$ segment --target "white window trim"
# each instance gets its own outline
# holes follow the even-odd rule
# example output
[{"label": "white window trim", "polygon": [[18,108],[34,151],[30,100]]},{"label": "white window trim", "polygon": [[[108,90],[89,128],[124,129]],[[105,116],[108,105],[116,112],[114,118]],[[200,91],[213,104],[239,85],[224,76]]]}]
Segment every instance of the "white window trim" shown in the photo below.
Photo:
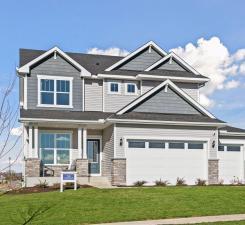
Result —
[{"label": "white window trim", "polygon": [[[138,88],[136,83],[128,82],[126,83],[125,84],[125,95],[137,95],[138,93]],[[135,92],[134,93],[128,92],[128,87],[127,89],[128,85],[134,85],[135,87]]]},{"label": "white window trim", "polygon": [[[37,107],[46,107],[63,108],[73,108],[73,77],[55,76],[41,75],[37,75],[38,81],[38,102]],[[58,80],[62,80],[69,81],[70,83],[69,101],[69,105],[57,105],[56,102],[56,92],[57,94],[56,87],[56,81]],[[42,79],[53,80],[54,80],[54,104],[41,104],[41,92],[40,88],[41,82]]]},{"label": "white window trim", "polygon": [[[49,130],[43,130],[39,132],[39,144],[41,139],[41,134],[46,133],[50,133],[55,135],[56,136],[58,134],[68,134],[70,135],[70,139],[69,156],[69,163],[67,164],[58,164],[57,161],[57,150],[56,145],[53,149],[51,148],[49,149],[54,151],[54,163],[52,164],[45,164],[43,165],[52,166],[69,166],[71,164],[72,156],[72,140],[73,142],[72,137],[73,132],[71,131],[65,131]],[[39,157],[41,161],[42,154],[41,156],[41,149],[39,145],[38,147]]]},{"label": "white window trim", "polygon": [[[121,93],[121,83],[117,81],[109,81],[108,84],[108,92],[106,93],[110,94],[115,95],[120,95]],[[111,84],[114,83],[118,84],[118,92],[111,92]]]}]

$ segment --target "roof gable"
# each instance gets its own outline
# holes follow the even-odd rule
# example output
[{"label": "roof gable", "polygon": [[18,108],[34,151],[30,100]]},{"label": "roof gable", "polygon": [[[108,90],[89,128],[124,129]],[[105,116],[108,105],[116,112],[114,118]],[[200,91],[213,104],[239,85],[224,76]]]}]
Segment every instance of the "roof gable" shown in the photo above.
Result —
[{"label": "roof gable", "polygon": [[150,96],[152,96],[160,90],[162,90],[165,86],[165,91],[170,87],[171,89],[187,102],[193,107],[201,113],[211,118],[216,118],[212,114],[197,102],[193,99],[187,94],[172,82],[168,79],[157,86],[153,88],[147,92],[143,95],[136,99],[126,106],[117,112],[118,115],[120,115],[132,110],[135,107],[141,104],[146,100],[144,99],[150,98]]},{"label": "roof gable", "polygon": [[199,75],[201,74],[197,71],[181,58],[178,56],[173,52],[171,52],[166,56],[161,59],[152,65],[145,69],[145,71],[150,71],[155,69],[159,69],[166,61],[170,60],[169,62],[175,61],[178,65],[185,69],[186,71],[191,72],[197,75]]},{"label": "roof gable", "polygon": [[[134,60],[138,57],[143,53],[145,53],[146,54],[148,50],[148,53],[153,53],[152,55],[154,55],[153,59],[156,60],[155,62],[167,54],[164,50],[160,48],[157,44],[152,41],[150,41],[127,56],[122,59],[105,70],[105,71],[109,71],[120,68],[121,66],[126,65],[129,61]],[[150,60],[148,66],[152,65],[152,61],[151,63]],[[149,54],[146,58],[151,58]],[[124,68],[121,69],[125,69],[125,66]],[[139,68],[138,70],[140,70]],[[137,63],[137,60],[136,61]]]},{"label": "roof gable", "polygon": [[161,64],[155,69],[160,70],[169,70],[180,71],[184,71],[189,72],[188,70],[178,63],[175,59],[170,58],[168,59]]},{"label": "roof gable", "polygon": [[91,76],[91,73],[83,67],[77,62],[73,59],[67,54],[57,47],[55,47],[43,53],[26,64],[17,69],[17,72],[20,74],[26,74],[30,73],[30,68],[34,65],[42,60],[43,60],[48,57],[52,54],[54,54],[54,58],[56,58],[57,54],[58,54],[66,60],[75,67],[80,70],[81,74],[81,76]]}]

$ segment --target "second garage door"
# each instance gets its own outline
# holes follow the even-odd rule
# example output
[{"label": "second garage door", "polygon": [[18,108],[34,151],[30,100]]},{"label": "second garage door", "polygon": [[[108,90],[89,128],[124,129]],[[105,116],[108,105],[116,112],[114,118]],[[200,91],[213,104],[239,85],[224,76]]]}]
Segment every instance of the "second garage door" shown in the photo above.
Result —
[{"label": "second garage door", "polygon": [[127,185],[132,185],[134,182],[142,180],[147,181],[147,184],[152,185],[157,180],[168,180],[172,184],[176,184],[177,177],[184,178],[187,184],[195,184],[196,178],[207,179],[207,158],[206,143],[201,141],[169,141],[159,140],[127,139],[127,146],[126,154],[127,164]]}]

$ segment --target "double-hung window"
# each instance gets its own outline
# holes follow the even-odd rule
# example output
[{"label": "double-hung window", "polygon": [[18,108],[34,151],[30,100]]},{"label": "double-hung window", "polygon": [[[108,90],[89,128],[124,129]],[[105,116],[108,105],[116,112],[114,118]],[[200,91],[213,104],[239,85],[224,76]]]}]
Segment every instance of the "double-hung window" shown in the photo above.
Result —
[{"label": "double-hung window", "polygon": [[39,153],[43,164],[48,164],[52,165],[61,164],[69,164],[70,162],[70,158],[71,138],[71,133],[61,133],[47,132],[43,132],[41,133],[40,134],[40,140]]},{"label": "double-hung window", "polygon": [[74,78],[66,77],[46,76],[39,76],[38,74],[38,105],[41,106],[46,106],[53,107],[51,106],[58,107],[72,107],[72,79]]},{"label": "double-hung window", "polygon": [[111,94],[120,94],[120,83],[115,81],[112,81],[108,83],[108,93]]},{"label": "double-hung window", "polygon": [[137,85],[134,83],[126,83],[125,86],[126,94],[131,95],[136,95],[137,93]]}]

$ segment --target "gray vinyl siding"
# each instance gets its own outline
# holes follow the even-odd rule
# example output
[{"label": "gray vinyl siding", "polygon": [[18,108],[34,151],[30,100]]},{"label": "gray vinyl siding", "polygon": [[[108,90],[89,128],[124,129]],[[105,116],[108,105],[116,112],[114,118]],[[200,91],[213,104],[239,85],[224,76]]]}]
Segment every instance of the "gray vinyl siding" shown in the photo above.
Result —
[{"label": "gray vinyl siding", "polygon": [[102,143],[103,154],[102,157],[102,176],[108,177],[110,181],[111,179],[112,164],[112,160],[114,157],[114,128],[115,127],[112,126],[108,127],[103,130]]},{"label": "gray vinyl siding", "polygon": [[128,70],[136,70],[141,71],[145,70],[145,69],[153,64],[161,58],[163,58],[153,49],[152,48],[150,53],[148,48],[145,50],[141,52],[143,53],[141,53],[119,68],[119,69]]},{"label": "gray vinyl siding", "polygon": [[21,78],[20,76],[19,81],[19,101],[22,102],[24,101],[24,78]]},{"label": "gray vinyl siding", "polygon": [[[131,102],[138,97],[139,97],[140,93],[140,86],[138,81],[116,80],[105,80],[104,85],[104,111],[107,112],[115,112]],[[125,84],[127,83],[135,83],[137,86],[138,91],[137,95],[129,95],[125,93]],[[119,86],[120,92],[119,94],[109,94],[108,91],[109,82],[111,82],[112,81],[119,82]]]},{"label": "gray vinyl siding", "polygon": [[171,64],[169,59],[168,61],[165,61],[162,65],[158,67],[158,69],[169,70],[185,71],[187,70],[185,69],[176,62],[177,61],[172,60]]},{"label": "gray vinyl siding", "polygon": [[102,111],[102,106],[103,102],[102,98],[103,86],[103,81],[101,80],[99,80],[85,79],[85,111]]},{"label": "gray vinyl siding", "polygon": [[199,114],[201,113],[194,108],[170,88],[167,89],[167,92],[165,92],[164,87],[163,89],[159,91],[159,92],[152,96],[148,99],[132,110],[133,111],[138,112],[159,113],[164,113],[183,114]]},{"label": "gray vinyl siding", "polygon": [[[144,125],[122,124],[117,124],[116,133],[115,135],[117,138],[115,142],[116,149],[115,150],[118,158],[125,158],[125,149],[127,146],[126,137],[134,138],[135,136],[139,137],[146,138],[146,137],[150,139],[156,137],[162,137],[164,140],[164,137],[169,137],[180,138],[203,138],[207,139],[209,144],[208,147],[208,158],[217,158],[217,150],[212,148],[212,141],[214,137],[215,128],[209,127],[200,127],[174,126],[152,125]],[[123,138],[124,142],[122,146],[120,146],[120,138]]]},{"label": "gray vinyl siding", "polygon": [[[32,69],[30,75],[27,80],[27,108],[30,109],[39,109],[42,107],[37,107],[38,101],[38,82],[37,75],[47,75],[58,76],[73,77],[73,108],[66,109],[68,110],[77,111],[81,111],[82,109],[83,90],[82,89],[82,80],[80,77],[80,72],[74,67],[58,55],[56,59],[55,60],[53,56],[42,62]],[[60,108],[56,108],[52,107],[53,110],[58,109]],[[47,109],[46,107],[43,109]],[[66,108],[61,108],[64,109]]]},{"label": "gray vinyl siding", "polygon": [[[197,101],[199,101],[199,89],[198,84],[192,83],[174,83],[179,87],[194,99]],[[142,94],[146,93],[148,91],[154,87],[155,87],[164,81],[159,81],[143,80],[142,83]]]}]

